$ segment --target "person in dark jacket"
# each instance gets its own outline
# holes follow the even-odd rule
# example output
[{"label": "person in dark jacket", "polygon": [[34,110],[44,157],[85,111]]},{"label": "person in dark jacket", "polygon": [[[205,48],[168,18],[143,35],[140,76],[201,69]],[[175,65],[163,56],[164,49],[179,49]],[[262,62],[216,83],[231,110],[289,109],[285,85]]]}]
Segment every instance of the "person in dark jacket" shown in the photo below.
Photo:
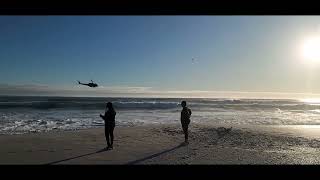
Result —
[{"label": "person in dark jacket", "polygon": [[181,104],[181,105],[183,108],[181,112],[181,120],[180,118],[182,127],[185,137],[185,144],[186,144],[190,143],[188,141],[188,127],[190,123],[190,117],[192,113],[190,109],[186,106],[186,101],[182,101]]},{"label": "person in dark jacket", "polygon": [[[100,114],[100,117],[104,120],[105,124],[105,136],[107,143],[107,150],[112,149],[113,149],[113,143],[114,137],[113,133],[115,126],[115,119],[116,113],[111,102],[107,102],[105,114],[104,116]],[[109,138],[110,135],[110,140]],[[111,138],[111,143],[110,141]]]}]

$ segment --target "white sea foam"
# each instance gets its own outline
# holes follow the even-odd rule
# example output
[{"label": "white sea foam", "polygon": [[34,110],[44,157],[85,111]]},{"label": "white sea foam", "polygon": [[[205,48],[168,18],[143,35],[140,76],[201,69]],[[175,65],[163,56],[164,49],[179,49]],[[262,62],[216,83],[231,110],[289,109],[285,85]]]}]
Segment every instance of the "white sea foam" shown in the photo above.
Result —
[{"label": "white sea foam", "polygon": [[[111,99],[73,98],[60,98],[34,99],[30,98],[24,99],[15,97],[11,102],[9,98],[0,103],[0,133],[5,134],[13,134],[29,132],[38,132],[56,130],[64,130],[79,129],[103,126],[105,122],[99,117],[99,113],[104,114],[105,101],[113,101],[117,112],[116,121],[116,126],[131,126],[143,124],[160,124],[179,123],[180,113],[181,108],[179,105],[182,99],[156,99],[126,98]],[[205,124],[214,123],[262,125],[311,125],[320,124],[320,106],[317,104],[310,104],[292,100],[241,100],[219,99],[190,99],[186,101],[193,112],[191,118],[192,122]]]}]

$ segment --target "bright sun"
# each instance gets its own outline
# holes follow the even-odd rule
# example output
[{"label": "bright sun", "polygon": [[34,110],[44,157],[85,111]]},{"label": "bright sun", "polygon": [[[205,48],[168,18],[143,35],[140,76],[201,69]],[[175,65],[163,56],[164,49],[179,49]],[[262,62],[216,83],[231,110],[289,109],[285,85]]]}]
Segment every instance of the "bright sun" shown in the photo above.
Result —
[{"label": "bright sun", "polygon": [[320,99],[318,98],[308,98],[306,99],[301,99],[302,102],[309,103],[318,103],[316,104],[320,103]]},{"label": "bright sun", "polygon": [[317,37],[313,37],[306,39],[303,45],[302,51],[303,53],[303,57],[308,61],[314,63],[320,63],[320,38],[319,36]]}]

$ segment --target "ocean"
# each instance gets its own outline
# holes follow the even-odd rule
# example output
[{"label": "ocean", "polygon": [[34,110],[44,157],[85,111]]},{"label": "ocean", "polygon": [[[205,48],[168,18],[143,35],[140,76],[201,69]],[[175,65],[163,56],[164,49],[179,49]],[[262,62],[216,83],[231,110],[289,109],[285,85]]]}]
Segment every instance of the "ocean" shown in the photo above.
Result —
[{"label": "ocean", "polygon": [[0,96],[0,134],[14,134],[44,132],[54,130],[73,130],[100,127],[104,125],[103,120],[99,117],[99,113],[104,114],[106,102],[112,102],[117,113],[116,118],[116,126],[133,126],[147,124],[164,124],[179,123],[180,113],[181,109],[180,102],[186,99],[188,107],[192,110],[191,123],[209,124],[214,123],[245,125],[320,125],[320,104],[303,102],[298,100],[264,99],[217,99],[195,98],[190,99],[172,98],[112,98],[90,97],[34,97],[12,96]]}]

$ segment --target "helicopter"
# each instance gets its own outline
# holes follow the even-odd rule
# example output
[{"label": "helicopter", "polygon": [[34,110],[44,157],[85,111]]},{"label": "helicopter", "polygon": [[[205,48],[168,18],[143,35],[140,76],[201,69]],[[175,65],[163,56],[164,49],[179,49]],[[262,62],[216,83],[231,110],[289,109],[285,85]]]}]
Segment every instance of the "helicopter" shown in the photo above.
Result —
[{"label": "helicopter", "polygon": [[78,84],[85,85],[93,88],[98,87],[98,84],[94,83],[91,79],[91,82],[86,84],[84,83],[80,83],[82,82],[78,81]]}]

